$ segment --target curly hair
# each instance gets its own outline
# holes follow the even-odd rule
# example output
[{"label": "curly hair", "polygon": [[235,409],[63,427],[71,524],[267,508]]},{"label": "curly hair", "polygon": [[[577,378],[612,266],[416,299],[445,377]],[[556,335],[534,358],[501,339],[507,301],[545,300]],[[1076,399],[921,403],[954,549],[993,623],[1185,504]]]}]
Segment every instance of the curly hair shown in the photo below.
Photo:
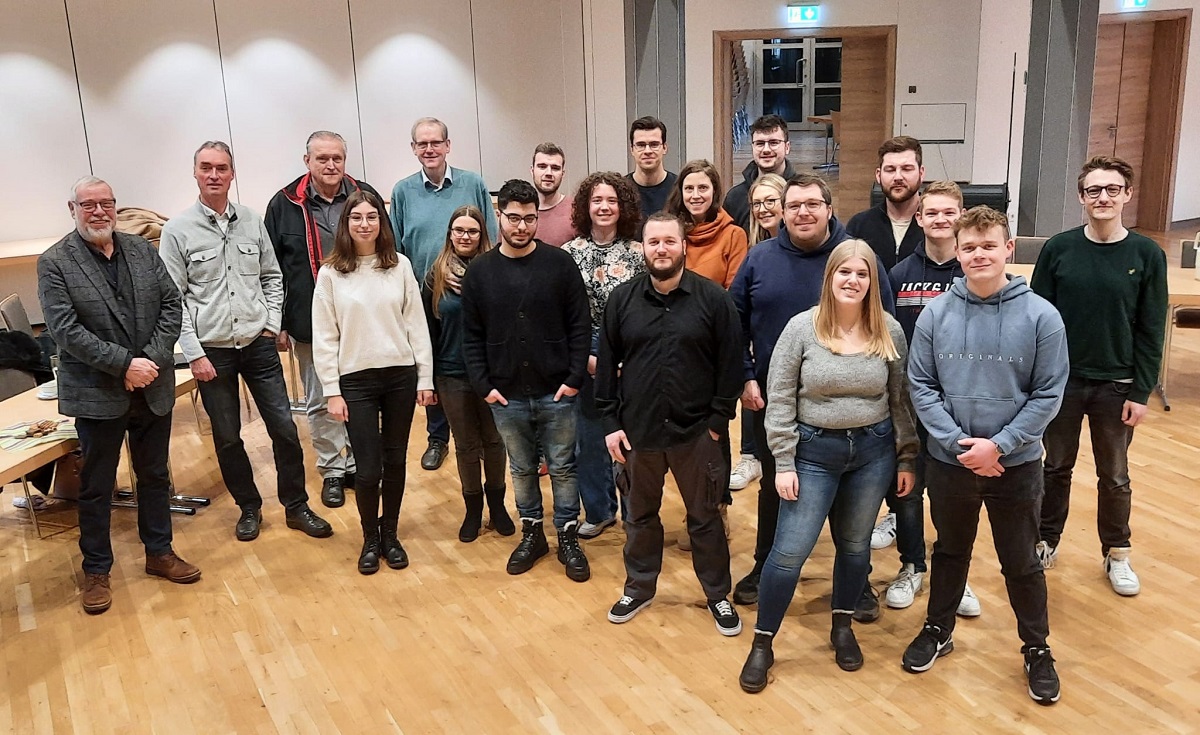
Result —
[{"label": "curly hair", "polygon": [[596,186],[606,184],[612,187],[617,194],[618,206],[617,238],[627,240],[635,239],[642,215],[639,195],[630,181],[624,176],[616,172],[605,171],[591,174],[580,183],[575,194],[571,218],[576,234],[581,237],[590,237],[592,229],[590,210],[590,200]]}]

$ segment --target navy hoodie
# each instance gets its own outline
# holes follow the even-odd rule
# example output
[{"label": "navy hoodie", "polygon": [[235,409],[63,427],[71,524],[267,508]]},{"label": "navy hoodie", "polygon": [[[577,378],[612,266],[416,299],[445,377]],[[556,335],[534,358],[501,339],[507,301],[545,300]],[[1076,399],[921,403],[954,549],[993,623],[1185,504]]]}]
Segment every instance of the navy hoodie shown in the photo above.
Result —
[{"label": "navy hoodie", "polygon": [[964,275],[957,258],[952,257],[947,263],[938,264],[928,257],[924,241],[918,243],[913,253],[899,262],[888,274],[895,298],[895,315],[903,330],[907,341],[911,344],[916,321],[920,314],[933,299],[949,292],[955,279]]},{"label": "navy hoodie", "polygon": [[957,457],[967,449],[957,442],[966,438],[987,438],[996,443],[1002,455],[1000,463],[1009,468],[1042,458],[1042,435],[1060,407],[1069,372],[1067,344],[1064,323],[1054,306],[1031,290],[1019,275],[986,300],[970,292],[963,277],[955,281],[948,296],[934,300],[919,316],[907,359],[912,405],[929,435],[926,448],[934,459],[961,467]]},{"label": "navy hoodie", "polygon": [[[845,228],[836,217],[831,217],[829,225],[830,236],[822,245],[810,252],[802,251],[791,243],[785,227],[781,227],[779,236],[764,241],[752,247],[729,288],[741,320],[745,348],[744,353],[745,380],[757,379],[765,388],[767,371],[776,342],[790,318],[818,304],[828,256],[836,246],[849,238]],[[881,278],[880,291],[883,307],[893,313],[894,301],[889,280]],[[886,273],[880,263],[878,273]]]}]

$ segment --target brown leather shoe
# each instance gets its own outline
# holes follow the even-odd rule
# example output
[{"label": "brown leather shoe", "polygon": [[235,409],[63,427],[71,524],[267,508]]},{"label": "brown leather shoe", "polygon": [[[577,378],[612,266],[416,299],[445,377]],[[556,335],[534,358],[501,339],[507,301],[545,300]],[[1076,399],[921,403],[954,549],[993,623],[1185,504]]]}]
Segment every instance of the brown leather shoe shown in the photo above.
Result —
[{"label": "brown leather shoe", "polygon": [[86,573],[82,589],[81,602],[83,610],[89,614],[101,614],[110,608],[112,600],[109,574],[100,574]]},{"label": "brown leather shoe", "polygon": [[199,568],[183,560],[172,551],[160,556],[147,556],[145,570],[147,574],[165,578],[172,582],[183,584],[194,582],[200,578],[201,572]]}]

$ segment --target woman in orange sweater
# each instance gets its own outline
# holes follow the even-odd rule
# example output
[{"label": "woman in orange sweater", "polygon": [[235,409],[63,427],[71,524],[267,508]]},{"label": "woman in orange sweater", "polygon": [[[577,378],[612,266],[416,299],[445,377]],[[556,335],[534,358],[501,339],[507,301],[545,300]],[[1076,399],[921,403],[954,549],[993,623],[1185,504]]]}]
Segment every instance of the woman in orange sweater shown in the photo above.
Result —
[{"label": "woman in orange sweater", "polygon": [[728,289],[748,251],[748,239],[746,233],[720,206],[723,194],[721,180],[714,166],[707,159],[688,162],[679,173],[677,182],[668,199],[666,210],[681,218],[686,225],[686,267]]}]

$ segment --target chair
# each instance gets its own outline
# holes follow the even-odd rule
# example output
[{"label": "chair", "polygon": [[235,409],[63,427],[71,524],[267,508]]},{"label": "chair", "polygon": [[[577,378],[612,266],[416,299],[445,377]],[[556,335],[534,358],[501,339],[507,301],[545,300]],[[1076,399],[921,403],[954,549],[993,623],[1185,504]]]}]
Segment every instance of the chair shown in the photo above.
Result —
[{"label": "chair", "polygon": [[841,122],[840,118],[842,114],[840,110],[833,110],[830,112],[831,122],[831,130],[833,146],[832,155],[832,168],[838,168],[838,152],[840,148],[840,128]]},{"label": "chair", "polygon": [[9,330],[23,332],[32,337],[35,336],[26,311],[18,294],[13,294],[0,301],[0,317]]},{"label": "chair", "polygon": [[[1164,410],[1169,411],[1170,406],[1166,396],[1166,388],[1169,369],[1173,333],[1175,328],[1190,329],[1200,329],[1200,308],[1175,306],[1169,308],[1161,371],[1159,385],[1164,404]],[[1183,269],[1195,269],[1197,260],[1197,247],[1200,247],[1200,231],[1192,240],[1181,240],[1180,263]]]},{"label": "chair", "polygon": [[1036,264],[1041,251],[1048,238],[1043,237],[1021,236],[1015,237],[1015,248],[1012,262],[1018,264]]}]

